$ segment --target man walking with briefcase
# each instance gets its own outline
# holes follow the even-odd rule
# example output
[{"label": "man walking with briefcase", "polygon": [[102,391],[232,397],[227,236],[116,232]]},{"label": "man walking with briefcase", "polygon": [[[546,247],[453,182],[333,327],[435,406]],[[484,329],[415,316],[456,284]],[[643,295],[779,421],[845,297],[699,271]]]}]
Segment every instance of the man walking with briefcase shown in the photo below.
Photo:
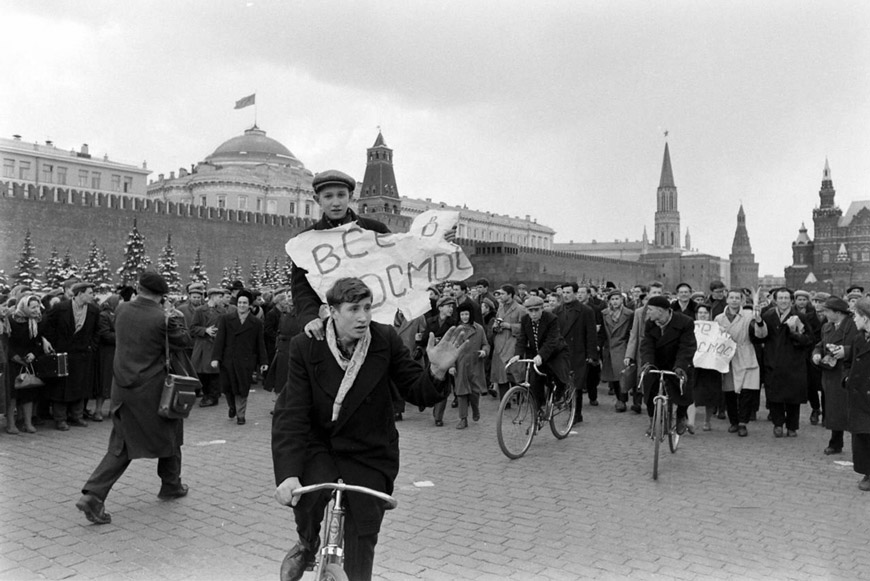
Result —
[{"label": "man walking with briefcase", "polygon": [[94,524],[111,523],[111,515],[104,510],[104,501],[115,482],[121,477],[133,458],[158,458],[157,472],[163,482],[157,497],[171,499],[185,496],[189,488],[181,482],[181,446],[183,442],[183,425],[180,419],[171,420],[158,416],[158,408],[166,376],[166,340],[172,349],[183,349],[190,344],[190,338],[182,317],[168,319],[160,302],[169,290],[164,278],[155,272],[144,272],[139,279],[139,294],[133,301],[119,305],[116,318],[116,351],[113,369],[112,401],[110,410],[113,426],[106,455],[83,487],[83,495],[75,505]]}]

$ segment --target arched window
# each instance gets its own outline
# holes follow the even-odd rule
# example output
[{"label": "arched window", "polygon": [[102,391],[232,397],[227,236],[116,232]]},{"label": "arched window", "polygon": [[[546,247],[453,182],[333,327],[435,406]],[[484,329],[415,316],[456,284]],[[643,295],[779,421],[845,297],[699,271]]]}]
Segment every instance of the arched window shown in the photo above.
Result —
[{"label": "arched window", "polygon": [[866,247],[863,247],[861,253],[861,260],[865,262],[870,261],[870,248]]},{"label": "arched window", "polygon": [[830,261],[830,252],[827,250],[823,250],[822,253],[822,262],[825,263],[829,263]]},{"label": "arched window", "polygon": [[671,232],[670,237],[670,241],[672,247],[675,243],[675,237],[673,232]]}]

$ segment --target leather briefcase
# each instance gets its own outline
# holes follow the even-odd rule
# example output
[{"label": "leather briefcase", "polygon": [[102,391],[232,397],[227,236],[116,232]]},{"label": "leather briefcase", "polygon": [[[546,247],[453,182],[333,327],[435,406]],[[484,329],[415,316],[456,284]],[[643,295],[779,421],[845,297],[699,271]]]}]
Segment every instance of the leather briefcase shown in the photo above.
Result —
[{"label": "leather briefcase", "polygon": [[65,377],[68,376],[67,353],[50,353],[41,356],[36,359],[33,364],[33,370],[35,375],[41,379]]},{"label": "leather briefcase", "polygon": [[168,374],[165,380],[158,409],[158,415],[168,419],[182,419],[188,417],[196,401],[196,391],[201,388],[201,383],[197,378],[172,374]]}]

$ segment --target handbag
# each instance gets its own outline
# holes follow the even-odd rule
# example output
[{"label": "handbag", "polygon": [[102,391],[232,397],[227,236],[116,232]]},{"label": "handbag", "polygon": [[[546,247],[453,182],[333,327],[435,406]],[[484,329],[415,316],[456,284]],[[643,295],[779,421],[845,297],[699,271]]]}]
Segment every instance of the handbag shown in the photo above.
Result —
[{"label": "handbag", "polygon": [[56,378],[68,376],[67,353],[50,353],[38,357],[33,364],[33,372],[39,377],[44,379],[49,378]]},{"label": "handbag", "polygon": [[27,365],[21,373],[15,377],[14,384],[14,389],[21,389],[44,386],[45,385],[43,381],[33,373],[33,369],[31,365]]},{"label": "handbag", "polygon": [[638,380],[637,367],[636,363],[632,362],[621,371],[619,381],[621,394],[627,394],[632,393],[638,386]]},{"label": "handbag", "polygon": [[157,411],[158,415],[167,419],[183,419],[188,417],[196,401],[196,393],[201,387],[201,383],[197,378],[186,375],[173,374],[171,365],[168,336],[168,323],[167,321],[166,340],[166,369],[167,373],[164,383]]}]

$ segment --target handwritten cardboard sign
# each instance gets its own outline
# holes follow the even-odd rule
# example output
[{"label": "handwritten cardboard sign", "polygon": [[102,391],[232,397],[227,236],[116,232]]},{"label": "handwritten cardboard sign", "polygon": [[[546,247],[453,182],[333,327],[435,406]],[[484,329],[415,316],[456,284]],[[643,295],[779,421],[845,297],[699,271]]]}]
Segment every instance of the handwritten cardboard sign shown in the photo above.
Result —
[{"label": "handwritten cardboard sign", "polygon": [[722,329],[715,321],[695,321],[695,334],[697,345],[697,350],[692,361],[696,368],[713,369],[726,374],[729,370],[729,364],[736,351],[736,344],[727,332]]},{"label": "handwritten cardboard sign", "polygon": [[444,239],[444,233],[454,227],[459,219],[459,212],[451,211],[428,210],[415,218],[408,233],[380,234],[362,228],[355,222],[327,230],[305,232],[289,240],[284,248],[296,265],[307,270],[308,281],[324,302],[327,292],[339,278],[358,277],[368,285],[373,294],[372,320],[391,325],[399,308],[408,319],[419,316],[430,309],[428,286],[450,280],[464,280],[473,275],[472,265],[460,247]]}]

